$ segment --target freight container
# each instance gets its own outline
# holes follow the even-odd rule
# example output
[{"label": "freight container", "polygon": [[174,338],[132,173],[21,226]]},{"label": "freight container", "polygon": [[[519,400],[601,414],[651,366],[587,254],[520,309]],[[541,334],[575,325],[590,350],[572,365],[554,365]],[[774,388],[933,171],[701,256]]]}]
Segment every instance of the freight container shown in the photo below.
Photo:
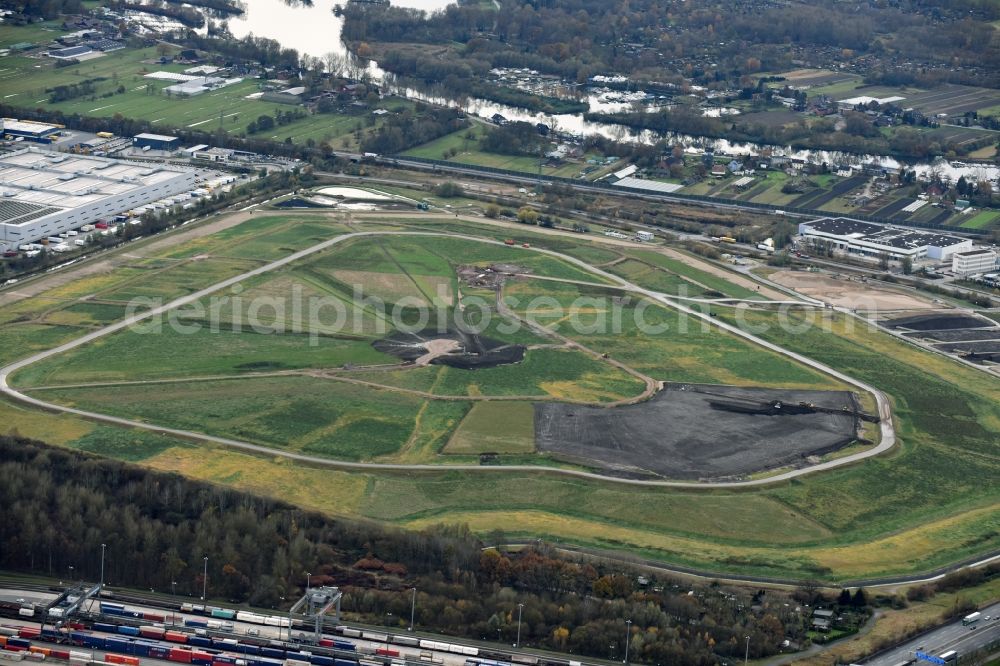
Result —
[{"label": "freight container", "polygon": [[142,618],[148,621],[160,623],[164,622],[164,617],[163,615],[146,612],[141,613]]},{"label": "freight container", "polygon": [[188,640],[188,635],[184,633],[180,632],[172,631],[165,631],[163,638],[168,641],[178,643],[186,643]]},{"label": "freight container", "polygon": [[71,650],[70,653],[70,659],[83,660],[88,661],[93,659],[94,657],[92,652],[77,651]]},{"label": "freight container", "polygon": [[170,648],[167,658],[170,661],[181,663],[191,663],[191,652],[188,650],[180,648]]},{"label": "freight container", "polygon": [[149,657],[156,659],[167,659],[169,656],[170,648],[163,646],[158,645],[154,646],[150,645],[149,648]]},{"label": "freight container", "polygon": [[271,648],[273,647],[261,647],[261,654],[266,657],[281,659],[284,659],[285,655],[285,651],[281,649]]},{"label": "freight container", "polygon": [[234,619],[236,615],[235,611],[228,609],[220,609],[216,608],[212,609],[211,616],[216,618],[229,619]]},{"label": "freight container", "polygon": [[207,627],[207,621],[198,619],[184,619],[184,626],[197,627]]},{"label": "freight container", "polygon": [[358,662],[352,660],[337,658],[334,661],[335,666],[358,666]]},{"label": "freight container", "polygon": [[334,658],[321,655],[313,655],[310,659],[311,663],[320,666],[335,666]]},{"label": "freight container", "polygon": [[204,636],[189,636],[187,642],[191,645],[198,647],[208,648],[213,646],[213,642],[211,638],[208,638]]},{"label": "freight container", "polygon": [[67,650],[57,649],[53,649],[51,653],[52,658],[57,659],[64,660],[68,660],[70,657],[70,652]]},{"label": "freight container", "polygon": [[18,629],[18,636],[22,638],[34,638],[40,636],[40,628],[32,627],[22,627]]},{"label": "freight container", "polygon": [[36,614],[33,608],[20,608],[18,614],[22,617],[32,617]]},{"label": "freight container", "polygon": [[118,625],[118,633],[121,634],[131,636],[139,636],[140,632],[139,628],[126,625]]}]

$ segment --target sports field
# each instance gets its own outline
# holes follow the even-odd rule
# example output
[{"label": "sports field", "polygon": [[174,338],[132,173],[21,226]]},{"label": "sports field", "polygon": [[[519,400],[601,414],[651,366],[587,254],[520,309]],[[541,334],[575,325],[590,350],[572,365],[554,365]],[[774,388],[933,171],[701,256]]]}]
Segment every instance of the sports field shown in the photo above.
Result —
[{"label": "sports field", "polygon": [[[175,319],[193,333],[121,331],[27,367],[14,378],[19,387],[44,400],[259,444],[257,453],[173,438],[148,430],[122,428],[0,401],[0,417],[9,431],[282,498],[321,511],[419,527],[438,522],[463,522],[484,533],[498,528],[511,537],[537,537],[641,555],[709,570],[837,580],[924,570],[1000,547],[1000,499],[993,481],[1000,470],[1000,381],[837,315],[806,324],[814,311],[775,312],[753,291],[675,255],[659,255],[655,246],[631,247],[431,215],[412,218],[353,213],[355,227],[474,235],[492,241],[513,235],[532,249],[454,237],[390,235],[352,238],[225,290],[215,333],[207,309],[186,305]],[[579,464],[537,452],[529,425],[534,404],[578,404],[611,411],[613,403],[642,400],[646,380],[841,391],[845,385],[788,358],[661,306],[643,305],[601,274],[562,257],[630,271],[629,279],[649,289],[689,284],[747,300],[751,309],[705,305],[720,320],[750,324],[759,336],[872,384],[890,395],[901,444],[887,455],[764,487],[704,489],[642,486],[554,474],[545,467],[580,468]],[[76,338],[122,316],[131,297],[175,297],[351,231],[336,214],[243,214],[241,223],[203,235],[194,224],[169,243],[148,238],[106,258],[99,272],[78,265],[79,278],[4,304],[0,332],[6,361]],[[443,318],[475,296],[494,307],[485,336],[526,349],[522,362],[471,370],[437,364],[405,365],[371,347],[396,325],[374,299],[358,305],[345,324],[321,317],[314,343],[306,314],[276,305],[294,291],[355,306],[352,283],[375,286],[380,302],[393,306],[409,299],[431,302],[441,287]],[[418,471],[340,470],[295,461],[283,454],[303,454],[333,460],[432,464]],[[501,263],[518,267],[497,292],[459,279],[457,265],[487,267]],[[448,464],[476,463],[482,453],[498,453],[499,464],[480,470],[448,470]],[[610,332],[585,326],[614,311],[621,313],[622,329]],[[635,322],[640,307],[646,323],[666,325],[655,336]],[[532,327],[511,332],[504,325],[514,319],[532,319]],[[255,309],[257,331],[249,319],[256,295],[272,299]]]}]

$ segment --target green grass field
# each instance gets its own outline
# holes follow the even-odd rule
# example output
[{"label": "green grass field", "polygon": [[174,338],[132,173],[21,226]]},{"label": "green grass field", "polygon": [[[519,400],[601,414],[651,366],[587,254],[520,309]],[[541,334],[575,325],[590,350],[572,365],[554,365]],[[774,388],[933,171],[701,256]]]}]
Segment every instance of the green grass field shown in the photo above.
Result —
[{"label": "green grass field", "polygon": [[[158,64],[159,53],[156,48],[125,48],[69,67],[56,68],[50,59],[29,58],[13,54],[0,58],[0,84],[5,92],[5,102],[19,106],[54,108],[64,113],[98,117],[122,116],[147,120],[164,128],[208,130],[243,133],[250,122],[261,116],[288,112],[295,107],[266,102],[248,97],[261,91],[257,81],[247,80],[193,97],[179,97],[164,90],[174,82],[145,78],[145,74],[156,71],[181,72],[187,65]],[[356,115],[314,114],[255,136],[281,141],[288,138],[297,143],[309,141],[328,142],[337,149],[355,148],[358,143],[354,135],[358,130],[368,132],[384,123],[383,119],[361,113]],[[32,26],[24,28],[5,28],[0,34],[0,46],[47,37],[50,41],[60,34]],[[94,87],[93,94],[55,103],[50,102],[50,90],[57,86],[79,84],[89,81]],[[409,102],[393,99],[380,105],[393,110],[410,106]]]},{"label": "green grass field", "polygon": [[530,453],[534,451],[534,422],[533,405],[528,402],[479,402],[472,408],[443,450],[446,454],[478,454],[488,452],[505,453]]},{"label": "green grass field", "polygon": [[[911,346],[837,315],[825,327],[782,327],[776,313],[751,311],[743,317],[768,339],[876,385],[892,397],[901,445],[888,456],[756,489],[700,490],[643,487],[534,472],[447,470],[448,461],[474,461],[476,453],[492,449],[517,462],[551,463],[531,452],[530,401],[515,398],[527,390],[547,399],[607,400],[641,391],[641,382],[585,352],[546,347],[529,350],[525,363],[471,372],[437,366],[389,371],[340,369],[345,358],[378,361],[366,332],[357,339],[322,338],[316,348],[294,335],[198,333],[149,336],[124,332],[24,370],[17,381],[37,385],[113,379],[167,379],[158,383],[34,390],[36,397],[163,425],[232,437],[274,448],[346,460],[423,462],[443,467],[420,472],[344,472],[92,423],[67,415],[48,415],[0,401],[0,422],[24,435],[280,498],[309,508],[417,528],[440,522],[463,523],[484,534],[498,528],[512,537],[535,537],[620,551],[715,571],[833,579],[922,571],[1000,547],[1000,502],[994,481],[1000,471],[1000,381]],[[65,341],[119,316],[123,306],[112,298],[134,292],[178,294],[259,263],[255,256],[273,258],[342,232],[337,220],[312,214],[256,217],[223,232],[185,241],[138,258],[118,258],[114,270],[80,279],[5,307],[0,315],[0,342],[11,359]],[[660,380],[842,389],[828,377],[654,305],[641,310],[647,324],[667,326],[657,334],[636,325],[636,303],[623,304],[621,331],[606,334],[563,329],[568,320],[543,320],[582,345]],[[284,295],[298,283],[320,295],[343,293],[336,271],[410,275],[413,291],[422,277],[444,279],[456,264],[516,259],[537,273],[595,280],[576,266],[526,250],[455,239],[399,237],[338,246],[295,265],[248,281],[243,295]],[[506,284],[505,297],[546,296],[586,322],[609,311],[618,290],[523,278]],[[614,260],[623,250],[581,237],[548,237],[526,230],[516,238],[599,262]],[[429,228],[503,238],[511,230],[421,218],[391,221],[371,215],[371,224]],[[660,272],[736,295],[735,285],[680,262],[662,264]],[[532,344],[557,344],[559,339],[524,331],[502,334],[496,321],[488,334]],[[261,376],[251,374],[317,367],[322,373]],[[736,321],[731,309],[712,307],[718,318]],[[513,397],[511,401],[482,401],[489,393]],[[578,296],[612,298],[580,303]],[[219,374],[231,379],[192,379]]]},{"label": "green grass field", "polygon": [[986,210],[974,214],[970,216],[964,216],[967,218],[959,226],[963,228],[974,229],[983,229],[991,226],[995,226],[1000,220],[1000,212],[990,210]]},{"label": "green grass field", "polygon": [[486,152],[479,149],[479,139],[488,128],[481,123],[477,123],[470,129],[461,130],[408,150],[402,154],[409,156],[448,161],[458,163],[512,170],[560,177],[573,178],[579,176],[587,165],[577,161],[569,161],[555,168],[546,165],[540,166],[540,158],[536,156],[508,155]]}]

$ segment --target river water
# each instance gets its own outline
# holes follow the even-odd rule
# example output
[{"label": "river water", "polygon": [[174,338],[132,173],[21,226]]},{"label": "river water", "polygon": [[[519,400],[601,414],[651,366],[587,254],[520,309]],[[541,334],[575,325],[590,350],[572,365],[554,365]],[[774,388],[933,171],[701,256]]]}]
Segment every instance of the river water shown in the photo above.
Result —
[{"label": "river water", "polygon": [[[691,151],[712,150],[719,154],[738,156],[756,154],[766,147],[777,155],[799,158],[815,163],[857,164],[873,162],[896,168],[904,165],[889,156],[847,154],[827,151],[795,150],[786,147],[733,143],[723,140],[677,134],[663,135],[649,131],[635,131],[619,125],[589,122],[580,114],[544,114],[473,98],[458,100],[431,92],[398,85],[392,75],[381,70],[374,61],[367,66],[368,75],[390,92],[436,104],[462,108],[466,112],[487,119],[498,113],[507,119],[546,124],[555,130],[579,136],[601,136],[618,141],[650,144],[664,138]],[[344,57],[349,55],[341,39],[342,18],[333,14],[334,0],[315,0],[311,6],[277,0],[245,0],[246,12],[227,21],[230,32],[238,39],[250,34],[275,40],[285,47],[295,49],[301,54],[321,58],[330,52]],[[935,172],[954,181],[963,175],[968,179],[997,181],[1000,176],[1000,166],[953,163],[940,159],[933,162],[905,163],[923,177]],[[444,9],[452,0],[391,0],[393,5],[433,12]],[[588,94],[587,99],[593,111],[613,112],[628,109],[630,104],[601,101],[596,94]]]}]

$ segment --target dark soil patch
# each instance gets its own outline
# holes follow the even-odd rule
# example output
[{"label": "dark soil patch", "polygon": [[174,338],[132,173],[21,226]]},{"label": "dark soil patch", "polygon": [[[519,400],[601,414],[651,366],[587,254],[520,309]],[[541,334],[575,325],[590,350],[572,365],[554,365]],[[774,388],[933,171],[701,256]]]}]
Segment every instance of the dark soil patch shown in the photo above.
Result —
[{"label": "dark soil patch", "polygon": [[443,331],[423,330],[418,332],[395,331],[387,337],[371,343],[375,349],[406,361],[412,362],[428,353],[427,343],[433,340],[455,340],[458,344],[455,350],[432,359],[429,363],[465,369],[487,368],[516,363],[523,360],[526,349],[525,345],[511,344],[474,334],[453,330]]},{"label": "dark soil patch", "polygon": [[791,390],[681,384],[671,385],[647,402],[614,408],[587,407],[557,403],[535,404],[535,433],[537,450],[549,452],[557,457],[604,470],[611,475],[627,477],[657,476],[678,479],[711,479],[739,477],[776,467],[807,464],[807,458],[834,451],[855,440],[858,427],[855,398],[851,392]]},{"label": "dark soil patch", "polygon": [[990,340],[1000,340],[1000,328],[978,328],[976,329],[962,329],[905,333],[909,337],[914,337],[925,338],[945,343],[950,342]]},{"label": "dark soil patch", "polygon": [[896,329],[903,329],[915,331],[932,331],[952,329],[985,328],[996,325],[994,323],[981,318],[970,315],[958,314],[928,314],[924,315],[917,315],[894,319],[885,322],[887,326]]}]

